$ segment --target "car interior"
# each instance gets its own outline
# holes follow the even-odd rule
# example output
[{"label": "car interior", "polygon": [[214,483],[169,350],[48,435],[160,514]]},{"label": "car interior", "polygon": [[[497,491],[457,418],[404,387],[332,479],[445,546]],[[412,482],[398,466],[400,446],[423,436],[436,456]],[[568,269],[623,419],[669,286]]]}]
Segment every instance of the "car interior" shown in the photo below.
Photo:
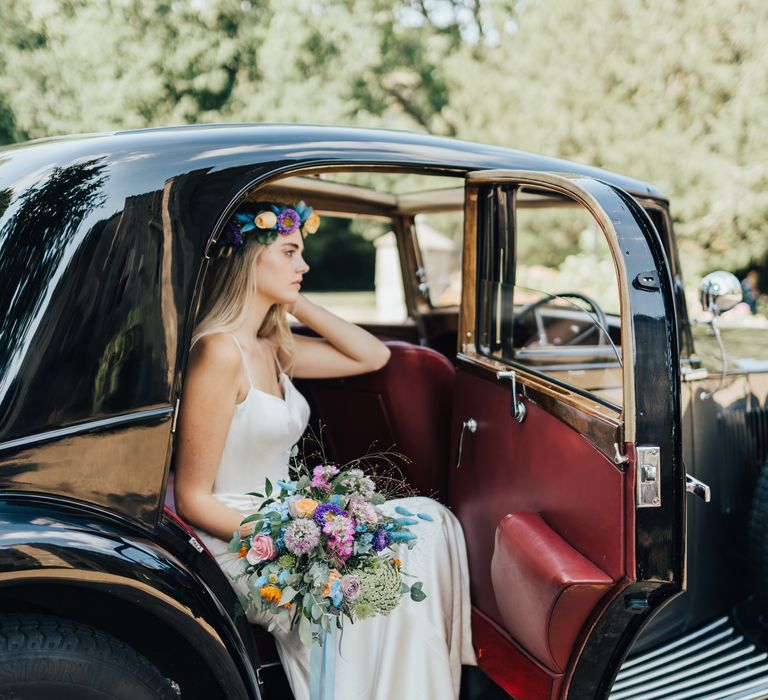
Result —
[{"label": "car interior", "polygon": [[[455,510],[467,532],[472,601],[490,625],[477,638],[488,650],[480,666],[499,683],[510,671],[493,651],[505,648],[493,635],[511,634],[553,677],[564,672],[573,640],[593,602],[621,577],[620,546],[608,556],[584,547],[570,547],[573,513],[553,511],[550,497],[525,476],[527,469],[540,469],[577,490],[611,465],[538,407],[531,405],[529,420],[580,464],[570,476],[558,473],[559,463],[524,441],[515,447],[529,461],[520,478],[506,477],[497,453],[489,454],[484,492],[491,506],[482,514],[460,499],[478,478],[458,469],[463,460],[484,460],[479,444],[461,458],[457,400],[477,404],[478,417],[507,407],[509,396],[494,386],[481,398],[456,372],[461,297],[465,194],[464,179],[421,172],[358,171],[335,170],[287,177],[264,184],[247,197],[255,201],[305,201],[325,219],[353,221],[355,235],[371,238],[376,251],[375,291],[366,295],[366,310],[354,306],[364,295],[306,292],[315,301],[356,322],[386,342],[392,354],[389,363],[378,372],[346,378],[295,381],[313,410],[310,426],[322,439],[326,457],[340,465],[375,450],[394,450],[408,457],[398,466],[414,492],[437,499]],[[497,310],[478,336],[477,353],[502,366],[515,367],[567,391],[586,396],[618,421],[622,403],[620,313],[610,259],[597,251],[601,232],[588,222],[580,208],[560,195],[520,188],[515,202],[520,213],[514,278],[478,285],[478,300]],[[513,574],[532,584],[547,577],[548,567],[559,573],[556,581],[531,593],[542,613],[521,617],[518,598],[508,601],[494,594],[493,579]],[[273,683],[282,684],[276,652],[267,632],[255,629],[265,668],[275,672]],[[461,697],[502,697],[488,680],[469,676]],[[593,505],[615,498],[617,475],[611,475],[592,494]],[[543,543],[543,549],[511,553],[509,543],[523,539]],[[602,525],[621,531],[620,512],[602,514]],[[562,604],[561,592],[575,582],[582,584],[581,593]],[[314,241],[323,235],[323,227],[306,244],[310,266]],[[170,480],[166,505],[173,511],[173,484]],[[511,310],[512,327],[500,320],[504,309]],[[499,454],[512,438],[505,434],[497,446]],[[541,552],[551,551],[553,559],[542,563]],[[309,329],[294,325],[295,333],[312,333]],[[525,504],[515,505],[526,488]]]}]

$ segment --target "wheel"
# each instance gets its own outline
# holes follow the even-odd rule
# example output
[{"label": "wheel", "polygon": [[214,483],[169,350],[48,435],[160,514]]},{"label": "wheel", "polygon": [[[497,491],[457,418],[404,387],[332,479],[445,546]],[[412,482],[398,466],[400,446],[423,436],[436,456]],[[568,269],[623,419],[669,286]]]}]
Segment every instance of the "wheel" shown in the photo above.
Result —
[{"label": "wheel", "polygon": [[172,685],[148,660],[120,641],[94,628],[52,616],[31,614],[9,614],[0,616],[0,698],[13,698],[19,700],[178,700],[179,696]]},{"label": "wheel", "polygon": [[[517,313],[519,317],[529,313],[534,314],[538,335],[538,344],[543,345],[549,344],[543,317],[541,313],[541,307],[558,298],[573,298],[583,301],[591,308],[594,318],[595,328],[591,327],[568,341],[568,345],[578,344],[589,334],[596,330],[598,334],[598,345],[610,344],[606,314],[594,299],[580,292],[562,292],[552,296],[546,296],[521,308]],[[584,311],[581,306],[573,304],[578,310]]]},{"label": "wheel", "polygon": [[749,525],[749,557],[753,582],[752,588],[757,602],[763,611],[768,615],[768,459],[760,471],[753,496]]}]

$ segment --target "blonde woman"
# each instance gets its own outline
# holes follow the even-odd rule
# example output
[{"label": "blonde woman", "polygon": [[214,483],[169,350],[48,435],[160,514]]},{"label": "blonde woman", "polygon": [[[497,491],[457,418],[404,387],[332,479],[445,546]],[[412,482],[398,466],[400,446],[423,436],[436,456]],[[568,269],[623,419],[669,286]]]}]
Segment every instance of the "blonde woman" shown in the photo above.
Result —
[{"label": "blonde woman", "polygon": [[[203,291],[202,309],[194,332],[178,427],[175,492],[178,513],[197,530],[242,599],[248,594],[243,579],[236,580],[243,563],[227,546],[235,530],[247,536],[250,526],[240,526],[244,517],[258,509],[258,499],[244,494],[262,489],[266,480],[288,479],[289,452],[307,428],[309,405],[291,382],[291,376],[306,378],[338,377],[376,371],[389,361],[389,349],[374,336],[304,298],[300,293],[302,278],[310,270],[303,257],[305,236],[318,230],[319,216],[301,201],[294,205],[266,203],[248,205],[236,214],[224,230]],[[388,502],[387,506],[405,504],[430,514],[435,521],[420,531],[417,547],[402,552],[402,568],[429,583],[427,600],[417,604],[402,603],[391,615],[346,624],[338,642],[335,678],[335,700],[412,700],[458,698],[461,664],[476,664],[471,644],[468,575],[464,540],[460,525],[451,512],[431,499],[416,497]],[[284,620],[274,633],[281,660],[296,700],[309,698],[309,651]],[[290,313],[320,337],[292,336],[286,314]],[[250,621],[267,625],[267,615],[248,611]]]}]

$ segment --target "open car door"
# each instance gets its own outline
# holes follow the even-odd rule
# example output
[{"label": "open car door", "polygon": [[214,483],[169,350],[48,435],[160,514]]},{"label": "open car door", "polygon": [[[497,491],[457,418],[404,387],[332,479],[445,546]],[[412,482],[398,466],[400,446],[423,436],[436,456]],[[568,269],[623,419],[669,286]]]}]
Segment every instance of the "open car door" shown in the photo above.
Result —
[{"label": "open car door", "polygon": [[[685,477],[681,454],[678,353],[672,285],[663,247],[647,214],[628,193],[594,179],[515,171],[471,172],[466,183],[463,286],[452,433],[453,465],[449,479],[448,501],[463,525],[467,543],[473,611],[473,634],[481,668],[517,700],[556,698],[602,698],[608,695],[616,672],[637,634],[655,611],[685,586]],[[523,212],[549,207],[561,217],[584,217],[609,251],[618,309],[607,315],[584,289],[536,296],[521,284],[526,254],[537,246],[520,243]]]}]

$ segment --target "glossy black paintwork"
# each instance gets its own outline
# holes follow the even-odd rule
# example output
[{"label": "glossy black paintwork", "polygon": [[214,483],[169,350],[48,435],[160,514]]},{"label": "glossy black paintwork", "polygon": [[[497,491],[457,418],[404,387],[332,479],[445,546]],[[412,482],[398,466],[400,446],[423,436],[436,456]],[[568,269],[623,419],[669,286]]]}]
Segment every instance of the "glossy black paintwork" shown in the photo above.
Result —
[{"label": "glossy black paintwork", "polygon": [[[659,237],[643,209],[621,190],[593,181],[581,179],[577,182],[592,194],[612,220],[623,255],[623,262],[629,282],[630,309],[625,319],[631,323],[635,354],[634,369],[636,424],[636,445],[660,447],[661,507],[637,508],[635,512],[636,530],[635,543],[636,581],[611,603],[590,634],[571,680],[569,698],[605,697],[610,690],[614,675],[644,622],[673,596],[683,590],[685,579],[685,471],[682,460],[678,334],[675,320],[675,291],[664,249]],[[656,272],[658,289],[635,282],[640,273]],[[637,598],[638,606],[627,606],[629,598]]]},{"label": "glossy black paintwork", "polygon": [[[108,573],[133,580],[147,572],[150,588],[181,598],[188,612],[202,588],[186,561],[186,569],[162,548],[174,548],[168,542],[157,545],[113,530],[91,514],[80,516],[76,501],[95,503],[160,531],[168,526],[157,524],[170,446],[170,412],[175,401],[189,337],[192,302],[205,251],[217,224],[242,194],[262,180],[300,169],[349,165],[398,166],[439,174],[463,176],[467,171],[495,168],[566,173],[593,177],[665,205],[662,194],[649,185],[584,166],[509,150],[408,133],[322,127],[257,126],[190,127],[47,140],[0,150],[0,354],[0,490],[68,494],[74,501],[51,514],[41,507],[6,503],[0,529],[0,585],[9,585],[14,571],[20,580],[48,573],[21,548],[24,528],[41,552],[60,553],[70,571]],[[655,387],[636,387],[640,404],[646,406],[674,388],[669,314],[666,285],[662,294],[639,298],[634,322],[637,339],[656,344],[637,365],[640,379],[665,365],[669,377]],[[639,530],[652,538],[641,543],[639,574],[651,582],[680,581],[679,522],[664,509],[639,520]],[[647,410],[638,422],[638,436],[656,436],[659,427],[674,419],[671,394],[658,416]],[[627,242],[635,258],[625,261],[633,270],[663,264],[663,252],[649,262],[639,260],[643,246],[659,247],[654,240]],[[595,635],[579,669],[605,663],[604,644]],[[673,456],[664,492],[678,500],[679,465]],[[220,609],[206,613],[214,629],[226,627],[226,613]],[[581,689],[595,683],[595,671],[577,682]],[[654,544],[660,545],[660,560],[650,557]],[[675,446],[664,442],[663,451],[674,456]],[[232,658],[245,659],[238,648]],[[236,674],[247,682],[247,670]]]},{"label": "glossy black paintwork", "polygon": [[[321,127],[247,125],[178,128],[45,140],[0,150],[0,190],[5,209],[0,220],[0,386],[0,487],[15,490],[53,490],[94,502],[79,486],[98,465],[83,465],[75,458],[65,465],[55,443],[51,454],[39,446],[33,453],[23,447],[23,438],[70,426],[173,405],[190,333],[190,308],[205,248],[219,219],[240,194],[262,179],[302,167],[343,165],[409,166],[437,173],[461,175],[470,170],[498,167],[576,172],[598,177],[646,197],[663,196],[649,185],[592,168],[510,150],[409,133]],[[157,516],[162,500],[159,487],[165,469],[168,447],[156,433],[153,450],[138,462],[113,468],[105,461],[101,470],[101,489],[120,494],[132,489],[118,469],[140,470],[157,495],[154,503],[126,504],[122,512],[148,523]],[[119,444],[124,453],[145,448],[142,431],[128,431]],[[1,467],[13,463],[13,471]]]},{"label": "glossy black paintwork", "polygon": [[[89,607],[89,597],[101,593],[139,607],[173,628],[194,647],[217,677],[225,698],[256,698],[252,661],[224,606],[236,607],[235,596],[222,572],[207,558],[201,558],[189,544],[187,535],[170,524],[163,524],[158,532],[152,533],[111,515],[59,499],[17,495],[0,498],[0,591],[3,599],[23,598],[25,589],[53,584],[79,588],[83,608]],[[57,600],[37,599],[42,611],[57,613]],[[199,567],[204,567],[204,584],[200,577]],[[108,630],[111,622],[102,621]]]}]

